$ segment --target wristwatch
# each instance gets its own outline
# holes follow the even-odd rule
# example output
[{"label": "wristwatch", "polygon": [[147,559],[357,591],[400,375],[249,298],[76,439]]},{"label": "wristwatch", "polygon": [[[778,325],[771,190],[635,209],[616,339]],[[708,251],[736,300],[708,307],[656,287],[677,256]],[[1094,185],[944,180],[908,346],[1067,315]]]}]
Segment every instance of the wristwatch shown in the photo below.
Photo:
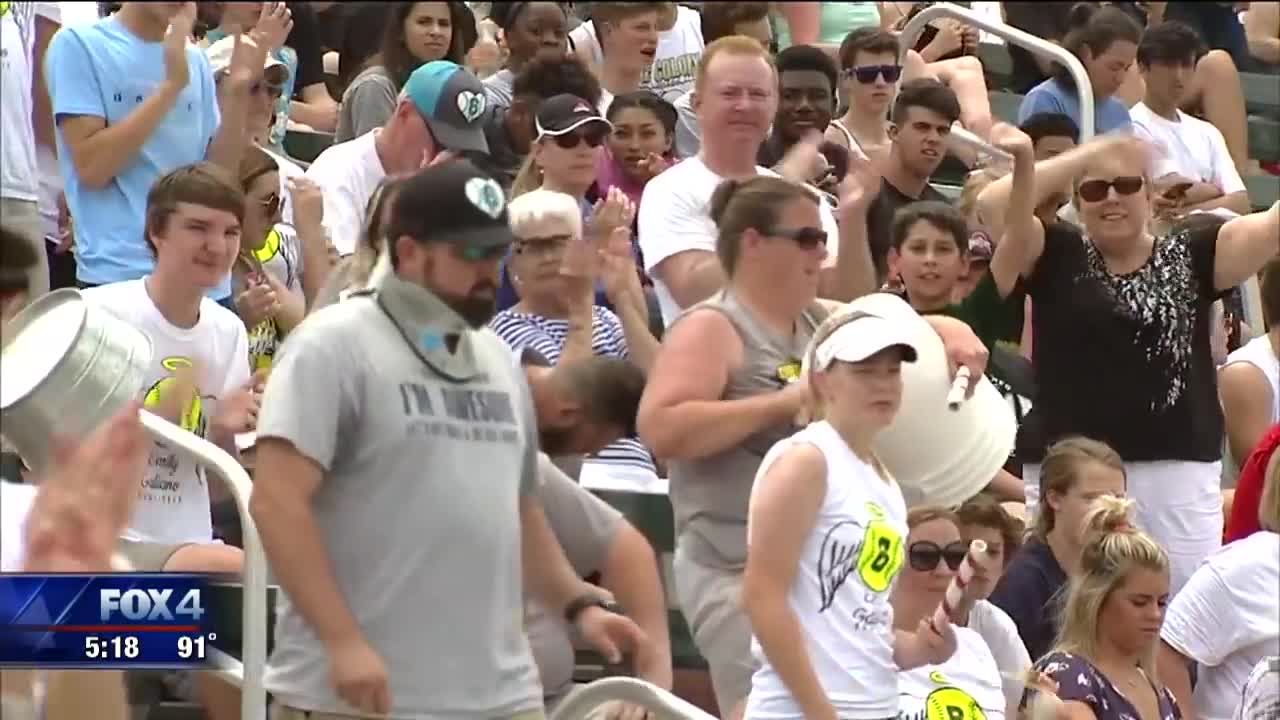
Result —
[{"label": "wristwatch", "polygon": [[576,598],[567,605],[564,611],[564,617],[567,623],[574,625],[582,612],[591,607],[598,607],[615,614],[624,615],[623,609],[615,602],[603,598],[593,593],[587,593]]}]

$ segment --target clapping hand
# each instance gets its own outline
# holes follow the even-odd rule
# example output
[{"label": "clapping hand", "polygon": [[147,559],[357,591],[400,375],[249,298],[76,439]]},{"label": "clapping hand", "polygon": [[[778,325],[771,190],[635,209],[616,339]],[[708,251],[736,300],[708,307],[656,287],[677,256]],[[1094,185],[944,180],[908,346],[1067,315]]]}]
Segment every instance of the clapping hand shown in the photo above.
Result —
[{"label": "clapping hand", "polygon": [[186,52],[188,44],[192,35],[197,16],[196,2],[184,2],[180,10],[172,16],[163,40],[163,52],[166,74],[165,80],[176,90],[183,90],[189,82],[189,68]]},{"label": "clapping hand", "polygon": [[290,10],[284,2],[263,2],[258,22],[250,32],[256,43],[269,53],[282,48],[294,25]]},{"label": "clapping hand", "polygon": [[864,155],[850,154],[848,171],[839,188],[840,201],[838,209],[843,221],[858,215],[864,215],[881,190],[881,175],[875,164]]},{"label": "clapping hand", "polygon": [[129,404],[78,444],[55,438],[51,467],[41,478],[35,501],[25,523],[26,551],[25,570],[38,573],[94,573],[111,571],[110,560],[116,539],[128,524],[137,495],[136,487],[143,474],[152,444],[139,419],[140,406],[136,402]]},{"label": "clapping hand", "polygon": [[258,370],[245,383],[218,399],[212,425],[216,432],[225,437],[231,437],[255,430],[267,375],[266,370]]},{"label": "clapping hand", "polygon": [[626,194],[616,187],[611,187],[605,197],[596,201],[586,228],[585,236],[589,242],[601,249],[609,242],[615,229],[620,228],[630,228],[635,212],[635,206]]},{"label": "clapping hand", "polygon": [[235,299],[235,305],[237,313],[249,328],[255,327],[262,322],[274,316],[278,312],[280,305],[276,291],[273,287],[265,278],[266,273],[250,273],[246,279],[246,287]]}]

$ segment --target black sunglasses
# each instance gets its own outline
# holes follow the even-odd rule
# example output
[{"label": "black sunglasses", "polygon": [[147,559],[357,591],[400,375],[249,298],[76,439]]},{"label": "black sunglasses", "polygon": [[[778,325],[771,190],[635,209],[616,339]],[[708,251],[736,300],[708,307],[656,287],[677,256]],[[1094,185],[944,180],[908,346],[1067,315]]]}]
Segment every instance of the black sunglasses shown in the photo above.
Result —
[{"label": "black sunglasses", "polygon": [[954,542],[942,547],[932,541],[918,541],[911,544],[908,548],[908,560],[911,567],[915,570],[921,572],[930,572],[936,569],[940,561],[945,561],[948,567],[953,571],[957,571],[964,561],[969,549],[968,543],[961,541]]},{"label": "black sunglasses", "polygon": [[560,134],[551,136],[559,147],[566,149],[574,149],[584,140],[590,148],[597,148],[603,144],[610,131],[609,127],[601,123],[591,123],[584,127]]},{"label": "black sunglasses", "polygon": [[1081,183],[1078,190],[1081,199],[1090,202],[1099,202],[1105,200],[1109,193],[1110,189],[1114,187],[1118,195],[1131,195],[1140,191],[1145,183],[1144,178],[1140,176],[1121,176],[1110,180],[1091,180]]},{"label": "black sunglasses", "polygon": [[901,65],[869,65],[854,67],[846,70],[844,75],[854,77],[860,84],[873,84],[878,76],[882,76],[888,84],[897,82],[901,78],[902,69]]},{"label": "black sunglasses", "polygon": [[517,238],[514,243],[513,249],[516,254],[545,254],[558,252],[564,249],[572,239],[569,235],[555,235],[543,237]]},{"label": "black sunglasses", "polygon": [[766,235],[788,239],[794,242],[802,249],[811,250],[819,246],[827,246],[828,236],[826,231],[820,228],[812,227],[802,227],[793,229],[775,228],[765,233]]}]

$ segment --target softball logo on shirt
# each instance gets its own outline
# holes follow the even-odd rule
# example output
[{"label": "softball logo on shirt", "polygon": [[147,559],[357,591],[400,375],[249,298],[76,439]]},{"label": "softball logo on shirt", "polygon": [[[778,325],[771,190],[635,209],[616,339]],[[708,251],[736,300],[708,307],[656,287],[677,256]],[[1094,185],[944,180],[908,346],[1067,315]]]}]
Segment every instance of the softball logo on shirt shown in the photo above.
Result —
[{"label": "softball logo on shirt", "polygon": [[0,18],[6,16],[9,12],[11,3],[6,1],[4,2],[0,2]]},{"label": "softball logo on shirt", "polygon": [[958,687],[950,686],[936,689],[927,696],[925,704],[924,720],[986,720],[986,714],[973,696]]},{"label": "softball logo on shirt", "polygon": [[251,370],[269,369],[273,366],[274,355],[279,343],[279,330],[274,318],[268,318],[257,325],[248,333],[249,347],[249,361]]},{"label": "softball logo on shirt", "polygon": [[818,561],[821,603],[819,613],[833,606],[836,594],[851,576],[856,576],[867,589],[874,593],[883,593],[888,589],[902,564],[903,553],[901,536],[886,520],[886,513],[879,505],[869,502],[864,506],[870,518],[865,524],[850,520],[834,524],[824,537]]},{"label": "softball logo on shirt", "polygon": [[[180,389],[180,381],[176,374],[193,371],[194,365],[190,359],[183,357],[167,357],[160,364],[172,374],[153,384],[147,391],[144,397],[144,408],[153,409],[161,407],[171,393],[176,392]],[[204,437],[205,419],[203,415],[201,397],[199,388],[193,385],[191,397],[182,408],[178,424],[182,429]]]}]

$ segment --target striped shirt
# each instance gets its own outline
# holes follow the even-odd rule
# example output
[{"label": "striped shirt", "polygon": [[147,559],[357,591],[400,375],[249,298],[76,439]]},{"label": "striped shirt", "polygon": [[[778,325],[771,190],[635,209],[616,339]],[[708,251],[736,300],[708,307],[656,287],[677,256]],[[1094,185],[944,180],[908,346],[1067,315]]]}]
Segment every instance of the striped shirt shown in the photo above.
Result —
[{"label": "striped shirt", "polygon": [[[503,309],[490,322],[490,328],[513,349],[530,348],[553,364],[558,362],[568,334],[568,321]],[[595,304],[593,308],[592,337],[592,350],[595,355],[625,359],[629,356],[625,337],[620,319],[608,309]],[[589,459],[593,462],[611,465],[620,465],[646,470],[656,475],[656,465],[650,451],[635,437],[627,437],[610,444]]]}]

